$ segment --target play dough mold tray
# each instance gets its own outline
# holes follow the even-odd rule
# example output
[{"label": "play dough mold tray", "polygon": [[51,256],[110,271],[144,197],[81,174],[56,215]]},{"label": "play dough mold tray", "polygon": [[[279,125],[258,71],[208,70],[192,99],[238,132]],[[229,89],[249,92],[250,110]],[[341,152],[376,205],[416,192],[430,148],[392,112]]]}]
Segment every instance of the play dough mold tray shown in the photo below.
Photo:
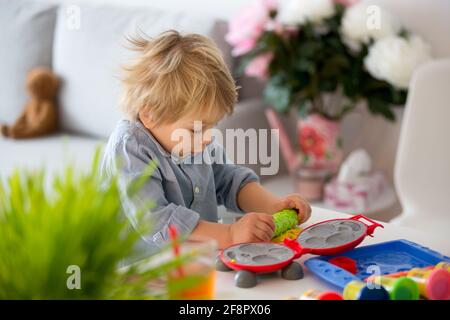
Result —
[{"label": "play dough mold tray", "polygon": [[326,224],[320,224],[304,230],[299,236],[297,240],[303,247],[318,249],[323,249],[341,246],[347,243],[359,238],[363,235],[365,235],[366,227],[362,222],[354,220],[333,220]]},{"label": "play dough mold tray", "polygon": [[[299,279],[303,277],[303,271],[301,265],[297,262],[293,261],[304,254],[329,255],[341,253],[353,248],[363,241],[366,236],[371,236],[375,229],[381,225],[361,215],[343,219],[336,219],[320,222],[304,229],[297,239],[285,239],[284,244],[273,243],[269,242],[265,243],[246,243],[236,244],[222,250],[217,261],[217,270],[222,271],[235,270],[239,272],[236,274],[235,281],[237,286],[247,288],[256,285],[256,274],[261,273],[269,273],[281,270],[283,278],[291,280]],[[364,220],[371,223],[366,224]]]},{"label": "play dough mold tray", "polygon": [[[383,227],[382,225],[362,215],[358,215],[345,219],[336,219],[324,221],[305,228],[296,240],[286,239],[283,243],[297,252],[296,257],[309,253],[319,255],[332,255],[352,249],[361,243],[366,236],[372,236],[372,234],[377,227]],[[371,223],[367,224],[362,221]]]}]

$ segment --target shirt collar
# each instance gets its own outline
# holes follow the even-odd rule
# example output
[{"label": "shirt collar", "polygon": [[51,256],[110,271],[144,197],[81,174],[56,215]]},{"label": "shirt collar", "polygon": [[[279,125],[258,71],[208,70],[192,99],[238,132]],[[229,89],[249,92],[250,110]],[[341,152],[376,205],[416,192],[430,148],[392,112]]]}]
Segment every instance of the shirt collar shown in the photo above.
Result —
[{"label": "shirt collar", "polygon": [[142,131],[146,132],[145,133],[151,140],[155,145],[160,153],[164,156],[167,157],[172,157],[170,153],[164,149],[161,145],[157,140],[145,126],[141,121],[142,120],[138,119],[136,120],[136,124]]}]

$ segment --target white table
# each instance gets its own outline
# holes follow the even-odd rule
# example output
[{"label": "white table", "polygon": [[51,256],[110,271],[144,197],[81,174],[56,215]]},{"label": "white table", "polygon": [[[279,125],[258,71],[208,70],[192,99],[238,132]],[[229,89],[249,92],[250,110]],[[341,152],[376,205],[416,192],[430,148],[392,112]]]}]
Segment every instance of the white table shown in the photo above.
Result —
[{"label": "white table", "polygon": [[[279,176],[267,179],[266,181],[262,182],[262,185],[276,195],[281,196],[289,194],[294,192],[294,184],[293,177],[285,175],[283,176]],[[371,214],[379,212],[390,207],[395,203],[396,199],[395,191],[392,186],[388,186],[383,193],[372,205],[368,210],[364,210],[364,214],[370,217]],[[362,212],[354,212],[345,209],[339,208],[335,208],[331,207],[324,202],[316,202],[311,205],[322,208],[335,210],[351,214],[359,214]]]},{"label": "white table", "polygon": [[[217,272],[216,291],[216,299],[266,299],[273,300],[282,299],[287,296],[299,296],[308,289],[329,290],[333,289],[317,278],[305,268],[305,277],[300,280],[292,281],[284,280],[280,276],[270,275],[259,277],[257,287],[244,289],[234,286],[234,271],[226,272]],[[450,255],[450,238],[442,239],[436,238],[430,234],[426,234],[416,230],[395,226],[388,223],[380,223],[384,225],[384,229],[377,228],[374,234],[374,238],[366,237],[360,246],[393,240],[404,239],[412,241],[433,249],[445,255]],[[312,217],[303,227],[322,221],[335,218],[346,218],[351,216],[321,208],[313,207]],[[309,258],[313,255],[306,255],[296,260],[302,263]]]}]

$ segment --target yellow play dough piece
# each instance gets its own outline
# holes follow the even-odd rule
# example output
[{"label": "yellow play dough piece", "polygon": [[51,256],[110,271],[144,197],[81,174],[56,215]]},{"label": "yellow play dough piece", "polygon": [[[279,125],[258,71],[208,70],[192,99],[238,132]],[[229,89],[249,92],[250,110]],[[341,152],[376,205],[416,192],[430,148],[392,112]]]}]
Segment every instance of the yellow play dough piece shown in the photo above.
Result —
[{"label": "yellow play dough piece", "polygon": [[295,228],[289,230],[279,236],[273,238],[272,241],[273,242],[280,243],[284,241],[287,238],[294,240],[297,239],[297,238],[303,229],[299,227],[295,227]]}]

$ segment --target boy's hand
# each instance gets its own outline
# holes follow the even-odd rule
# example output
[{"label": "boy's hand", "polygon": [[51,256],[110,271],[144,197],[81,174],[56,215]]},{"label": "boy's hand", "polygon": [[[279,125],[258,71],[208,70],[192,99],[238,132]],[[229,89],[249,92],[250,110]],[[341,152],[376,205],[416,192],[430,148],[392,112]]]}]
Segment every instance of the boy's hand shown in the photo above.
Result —
[{"label": "boy's hand", "polygon": [[270,241],[274,235],[275,225],[272,216],[268,214],[264,213],[259,213],[251,212],[246,214],[236,222],[230,225],[229,231],[232,244],[242,243],[249,242],[253,242]]},{"label": "boy's hand", "polygon": [[291,194],[283,198],[278,199],[274,204],[273,214],[284,209],[296,209],[298,212],[298,216],[299,224],[306,222],[310,218],[311,212],[311,208],[308,202],[304,199],[298,194]]}]

